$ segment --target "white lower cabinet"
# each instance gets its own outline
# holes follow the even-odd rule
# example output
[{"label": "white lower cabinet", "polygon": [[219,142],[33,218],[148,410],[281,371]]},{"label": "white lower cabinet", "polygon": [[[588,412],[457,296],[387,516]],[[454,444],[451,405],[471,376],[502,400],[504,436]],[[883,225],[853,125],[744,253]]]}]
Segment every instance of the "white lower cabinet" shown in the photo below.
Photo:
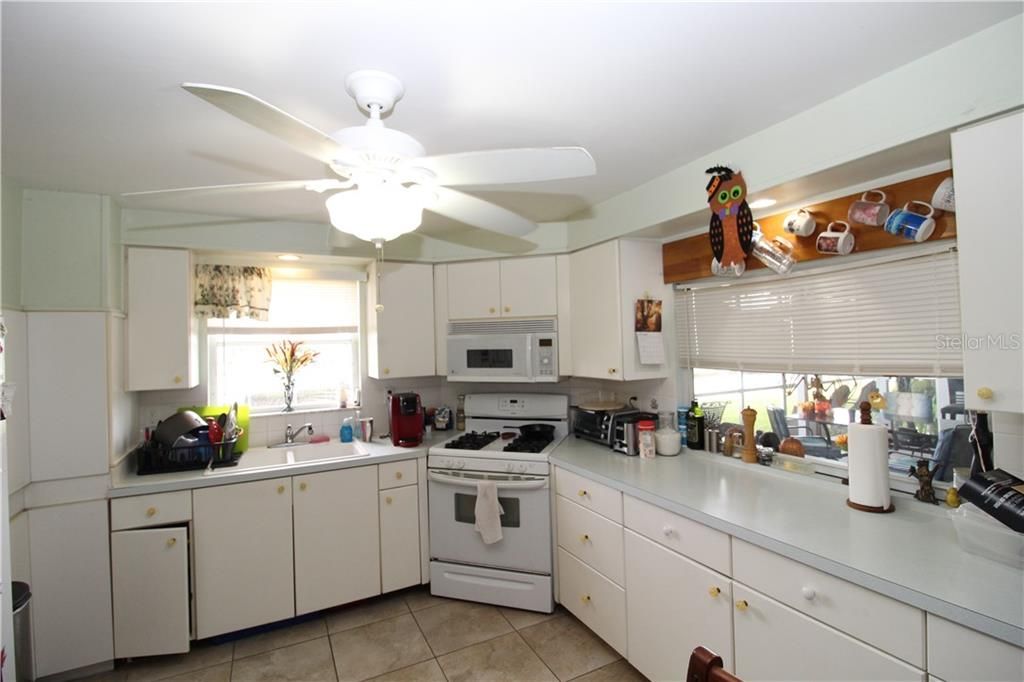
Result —
[{"label": "white lower cabinet", "polygon": [[818,682],[847,680],[870,681],[925,681],[924,672],[748,588],[738,583],[733,584],[734,616],[735,674],[746,682],[765,680],[813,681]]},{"label": "white lower cabinet", "polygon": [[626,529],[625,536],[628,654],[631,664],[651,680],[682,680],[685,676],[690,654],[695,647],[703,646],[722,656],[725,669],[733,671],[733,625],[732,584],[730,579]]},{"label": "white lower cabinet", "polygon": [[1013,645],[930,614],[927,617],[928,643],[928,672],[946,682],[987,682],[1024,680],[1024,650]]},{"label": "white lower cabinet", "polygon": [[387,592],[419,584],[421,579],[420,568],[419,499],[417,484],[402,487],[383,490],[379,492],[380,539],[380,579],[382,590]]},{"label": "white lower cabinet", "polygon": [[624,657],[627,653],[626,618],[626,594],[624,589],[559,547],[558,552],[559,594],[562,605]]},{"label": "white lower cabinet", "polygon": [[188,543],[187,527],[174,527],[119,531],[111,534],[111,559],[114,638],[114,658],[122,658],[188,652],[190,637]]},{"label": "white lower cabinet", "polygon": [[295,613],[292,537],[292,489],[290,477],[198,489],[193,492],[193,519],[195,534],[195,556],[197,635],[199,639],[293,617]]},{"label": "white lower cabinet", "polygon": [[381,594],[377,508],[377,466],[366,466],[294,477],[291,481],[294,511],[295,616]]}]

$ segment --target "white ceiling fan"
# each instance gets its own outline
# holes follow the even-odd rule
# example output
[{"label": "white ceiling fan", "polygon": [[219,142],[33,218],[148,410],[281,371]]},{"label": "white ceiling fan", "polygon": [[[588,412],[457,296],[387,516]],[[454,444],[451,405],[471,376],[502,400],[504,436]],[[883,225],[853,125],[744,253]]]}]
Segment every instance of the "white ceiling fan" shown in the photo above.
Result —
[{"label": "white ceiling fan", "polygon": [[127,193],[122,197],[302,189],[331,194],[325,202],[332,224],[338,229],[380,246],[384,242],[418,228],[424,208],[454,220],[505,235],[520,237],[538,228],[535,223],[502,207],[451,188],[455,186],[513,184],[590,176],[596,172],[595,162],[585,148],[575,147],[503,149],[427,156],[424,147],[410,135],[384,126],[382,118],[404,94],[404,87],[396,77],[380,71],[364,70],[349,74],[344,87],[369,117],[365,124],[327,134],[245,91],[216,85],[184,83],[182,88],[232,115],[279,138],[305,154],[326,163],[337,177],[323,179],[235,184]]}]

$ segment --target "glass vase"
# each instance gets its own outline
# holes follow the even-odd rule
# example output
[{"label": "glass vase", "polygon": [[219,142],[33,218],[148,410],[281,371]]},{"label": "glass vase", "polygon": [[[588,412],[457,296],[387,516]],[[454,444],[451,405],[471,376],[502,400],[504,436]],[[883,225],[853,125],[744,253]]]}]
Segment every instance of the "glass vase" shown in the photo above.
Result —
[{"label": "glass vase", "polygon": [[284,400],[285,405],[282,412],[290,412],[294,409],[292,405],[294,394],[294,377],[290,374],[283,376]]}]

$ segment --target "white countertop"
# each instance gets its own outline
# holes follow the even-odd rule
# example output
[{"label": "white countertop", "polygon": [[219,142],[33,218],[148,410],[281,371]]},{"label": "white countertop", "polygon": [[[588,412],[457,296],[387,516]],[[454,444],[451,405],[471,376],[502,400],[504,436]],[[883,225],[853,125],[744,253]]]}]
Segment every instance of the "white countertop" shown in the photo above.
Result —
[{"label": "white countertop", "polygon": [[190,489],[355,467],[426,456],[428,447],[442,443],[458,435],[454,430],[428,434],[421,445],[415,448],[395,447],[387,440],[375,439],[372,444],[358,442],[354,444],[341,443],[336,439],[323,443],[301,445],[294,448],[251,448],[242,455],[237,466],[210,470],[196,470],[162,474],[138,475],[133,470],[134,464],[129,456],[111,471],[111,486],[109,497],[113,498]]},{"label": "white countertop", "polygon": [[715,455],[683,451],[680,456],[646,460],[623,456],[596,444],[570,437],[553,452],[551,463],[764,548],[950,620],[1024,647],[1024,571],[964,552],[959,545],[945,506],[926,505],[905,494],[894,495],[895,513],[875,514],[856,511],[846,506],[847,487],[828,480],[781,471]]}]

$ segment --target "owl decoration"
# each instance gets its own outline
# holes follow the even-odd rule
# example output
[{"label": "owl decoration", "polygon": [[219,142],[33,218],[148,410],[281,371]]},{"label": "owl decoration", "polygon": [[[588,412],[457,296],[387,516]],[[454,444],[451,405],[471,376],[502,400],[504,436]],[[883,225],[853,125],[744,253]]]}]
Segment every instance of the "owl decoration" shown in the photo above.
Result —
[{"label": "owl decoration", "polygon": [[713,256],[711,267],[713,274],[741,276],[745,269],[745,262],[753,247],[754,222],[750,208],[746,200],[746,185],[741,173],[724,166],[715,166],[705,171],[712,176],[706,187],[709,205],[712,213],[709,232]]}]

